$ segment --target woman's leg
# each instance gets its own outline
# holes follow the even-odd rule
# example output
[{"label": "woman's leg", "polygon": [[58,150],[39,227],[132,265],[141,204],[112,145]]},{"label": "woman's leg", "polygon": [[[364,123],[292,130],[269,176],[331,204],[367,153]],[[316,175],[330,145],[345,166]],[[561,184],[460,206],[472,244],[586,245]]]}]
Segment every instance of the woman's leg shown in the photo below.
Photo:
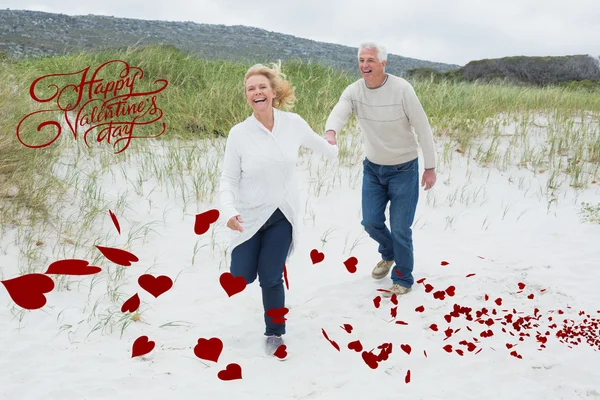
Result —
[{"label": "woman's leg", "polygon": [[267,311],[275,309],[280,309],[285,307],[285,293],[283,283],[283,269],[292,241],[292,226],[279,209],[277,209],[261,233],[261,239],[260,252],[258,258],[258,277],[262,290],[265,324],[266,326],[265,335],[275,335],[279,336],[285,334],[285,330],[286,326],[285,321],[278,321],[267,315]]}]

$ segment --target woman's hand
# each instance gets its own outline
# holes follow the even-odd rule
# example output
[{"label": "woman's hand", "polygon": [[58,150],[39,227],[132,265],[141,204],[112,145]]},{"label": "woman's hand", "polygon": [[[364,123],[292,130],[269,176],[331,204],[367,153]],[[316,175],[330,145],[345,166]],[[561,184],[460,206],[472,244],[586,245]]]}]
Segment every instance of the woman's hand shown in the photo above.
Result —
[{"label": "woman's hand", "polygon": [[243,228],[241,224],[243,221],[240,215],[239,215],[232,217],[227,223],[227,227],[228,227],[233,230],[237,230],[238,231],[243,232]]}]

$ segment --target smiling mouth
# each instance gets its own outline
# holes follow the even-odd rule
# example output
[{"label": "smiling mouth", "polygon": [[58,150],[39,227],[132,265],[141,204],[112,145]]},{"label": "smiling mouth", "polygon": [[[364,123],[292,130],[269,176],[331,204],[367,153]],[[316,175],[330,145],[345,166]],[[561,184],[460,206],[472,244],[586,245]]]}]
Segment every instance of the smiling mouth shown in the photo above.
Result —
[{"label": "smiling mouth", "polygon": [[257,103],[266,102],[266,98],[262,98],[264,99],[258,99],[254,100],[255,105]]},{"label": "smiling mouth", "polygon": [[366,74],[367,73],[371,73],[372,71],[372,69],[369,69],[361,71]]}]

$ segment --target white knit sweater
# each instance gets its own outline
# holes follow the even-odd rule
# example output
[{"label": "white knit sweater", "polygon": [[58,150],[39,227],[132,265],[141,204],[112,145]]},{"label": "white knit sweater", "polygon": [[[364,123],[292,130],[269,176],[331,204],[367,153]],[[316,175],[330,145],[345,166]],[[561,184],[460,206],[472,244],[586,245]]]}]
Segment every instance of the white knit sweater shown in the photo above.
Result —
[{"label": "white knit sweater", "polygon": [[410,161],[418,157],[418,145],[420,144],[423,154],[425,168],[436,168],[436,159],[433,135],[428,119],[414,90],[410,83],[404,79],[387,73],[387,79],[382,86],[375,88],[367,88],[364,79],[360,79],[347,87],[342,94],[339,101],[332,111],[326,123],[326,130],[334,130],[338,135],[352,113],[356,115],[357,121],[363,134],[365,155],[371,162],[381,165],[396,165]]},{"label": "white knit sweater", "polygon": [[243,232],[231,230],[230,252],[237,246],[251,238],[263,225],[278,207],[292,225],[292,244],[288,256],[292,254],[297,245],[297,229],[300,210],[299,194],[296,176],[296,167],[299,147],[304,146],[333,159],[338,158],[338,146],[330,144],[322,137],[314,132],[305,120],[297,114],[274,109],[274,125],[272,133],[268,130],[252,115],[242,122],[232,127],[227,138],[220,184],[221,215],[225,223],[233,216],[240,215],[243,220]]}]

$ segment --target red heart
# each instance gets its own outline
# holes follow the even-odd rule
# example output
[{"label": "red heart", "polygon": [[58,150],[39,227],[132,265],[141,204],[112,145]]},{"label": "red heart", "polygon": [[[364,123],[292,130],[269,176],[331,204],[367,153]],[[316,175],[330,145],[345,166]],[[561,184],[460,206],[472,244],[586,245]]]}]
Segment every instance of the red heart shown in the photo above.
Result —
[{"label": "red heart", "polygon": [[345,265],[347,270],[351,273],[355,273],[357,270],[357,265],[358,261],[356,257],[351,257],[344,261],[344,265]]},{"label": "red heart", "polygon": [[373,353],[364,351],[362,354],[362,357],[365,362],[370,368],[375,369],[378,367],[377,358]]},{"label": "red heart", "polygon": [[353,329],[353,327],[349,324],[345,324],[342,326],[342,330],[343,328],[347,333],[351,334]]},{"label": "red heart", "polygon": [[467,342],[467,347],[469,352],[471,352],[475,350],[476,349],[476,345],[473,343],[469,342],[468,344]]},{"label": "red heart", "polygon": [[289,312],[288,308],[283,307],[285,308],[273,309],[269,309],[266,313],[266,315],[272,318],[272,322],[277,324],[281,324],[285,323],[286,318],[282,318]]},{"label": "red heart", "polygon": [[402,350],[406,352],[409,356],[411,352],[411,346],[407,344],[401,344],[400,346]]},{"label": "red heart", "polygon": [[390,314],[392,318],[396,318],[397,316],[397,309],[398,307],[397,306],[392,308],[391,307]]},{"label": "red heart", "polygon": [[101,271],[101,268],[96,266],[88,266],[89,262],[85,260],[75,259],[66,259],[54,262],[50,264],[45,274],[77,275],[88,275],[95,274]]},{"label": "red heart", "polygon": [[55,285],[51,278],[43,274],[34,273],[32,274],[28,274],[12,279],[1,281],[6,288],[10,296],[16,304],[25,309],[33,310],[41,308],[46,304],[47,300],[44,294],[52,291]]},{"label": "red heart", "polygon": [[520,282],[518,284],[519,289],[522,290],[524,289],[526,285],[524,283]]},{"label": "red heart", "polygon": [[419,284],[423,283],[426,279],[427,278],[423,278],[419,279],[416,283]]},{"label": "red heart", "polygon": [[377,308],[379,308],[380,307],[381,299],[382,301],[381,296],[377,296],[377,297],[373,299],[374,306]]},{"label": "red heart", "polygon": [[430,327],[430,329],[437,332],[438,330],[438,326],[435,324],[431,324]]},{"label": "red heart", "polygon": [[447,292],[448,296],[453,297],[455,294],[455,289],[457,289],[453,286],[449,286],[446,290],[446,294]]},{"label": "red heart", "polygon": [[424,306],[422,305],[418,307],[414,310],[417,312],[424,312]]},{"label": "red heart", "polygon": [[411,371],[409,370],[408,369],[405,377],[405,382],[406,384],[410,383],[411,375]]},{"label": "red heart", "polygon": [[135,312],[138,308],[140,304],[140,299],[137,293],[136,294],[127,300],[123,305],[121,309],[121,312],[127,312],[127,311],[131,312]]},{"label": "red heart", "polygon": [[230,297],[234,295],[243,291],[246,287],[246,282],[244,278],[240,276],[234,278],[232,274],[228,272],[226,272],[221,275],[219,280],[221,285],[228,295]]},{"label": "red heart", "polygon": [[530,300],[534,299],[534,294],[533,293],[529,295],[528,294],[528,299],[532,299]]},{"label": "red heart", "polygon": [[451,353],[452,351],[452,346],[453,345],[449,344],[443,347],[443,348],[446,352]]},{"label": "red heart", "polygon": [[197,235],[201,235],[205,233],[209,230],[211,224],[217,221],[221,213],[216,209],[212,209],[210,210],[196,215],[194,227],[194,231]]},{"label": "red heart", "polygon": [[242,379],[242,372],[241,367],[237,364],[233,363],[228,365],[227,365],[226,369],[219,372],[218,374],[218,378],[222,380],[227,381],[239,379]]},{"label": "red heart", "polygon": [[284,344],[281,344],[274,353],[275,356],[281,359],[285,359],[286,358],[288,354],[286,350],[287,348],[288,347]]},{"label": "red heart", "polygon": [[450,263],[446,261],[442,261],[441,264],[443,266],[445,266],[449,264]]},{"label": "red heart", "polygon": [[355,341],[351,342],[348,345],[348,349],[353,350],[357,352],[361,352],[363,349],[363,347],[359,339]]},{"label": "red heart", "polygon": [[395,305],[398,305],[397,295],[396,294],[392,294],[391,298],[391,302]]},{"label": "red heart", "polygon": [[434,288],[431,284],[425,284],[425,291],[426,293],[430,293]]},{"label": "red heart", "polygon": [[208,339],[200,338],[194,348],[194,353],[198,358],[210,361],[217,362],[223,349],[223,342],[218,338],[214,338]]},{"label": "red heart", "polygon": [[138,257],[131,253],[117,248],[112,248],[100,246],[96,246],[101,253],[109,260],[112,262],[122,266],[130,266],[131,262],[135,262],[139,261]]},{"label": "red heart", "polygon": [[168,291],[173,285],[173,281],[167,276],[161,276],[155,277],[149,274],[144,274],[138,278],[138,282],[141,287],[152,295],[156,298]]},{"label": "red heart", "polygon": [[141,336],[135,340],[132,350],[132,358],[143,355],[147,354],[153,350],[155,346],[155,341],[148,341],[148,336]]},{"label": "red heart", "polygon": [[501,298],[497,298],[495,301],[495,303],[499,306],[503,305],[502,304],[502,300]]},{"label": "red heart", "polygon": [[313,249],[310,253],[311,261],[312,259],[313,264],[316,264],[322,262],[324,259],[325,258],[324,253],[322,253],[315,249]]},{"label": "red heart", "polygon": [[440,300],[444,300],[446,295],[445,291],[435,291],[433,295],[434,298]]},{"label": "red heart", "polygon": [[119,234],[120,234],[120,226],[117,218],[115,214],[110,210],[109,209],[109,213],[112,220]]},{"label": "red heart", "polygon": [[470,273],[472,274],[469,274],[465,277],[467,278],[477,275],[474,273]]}]

